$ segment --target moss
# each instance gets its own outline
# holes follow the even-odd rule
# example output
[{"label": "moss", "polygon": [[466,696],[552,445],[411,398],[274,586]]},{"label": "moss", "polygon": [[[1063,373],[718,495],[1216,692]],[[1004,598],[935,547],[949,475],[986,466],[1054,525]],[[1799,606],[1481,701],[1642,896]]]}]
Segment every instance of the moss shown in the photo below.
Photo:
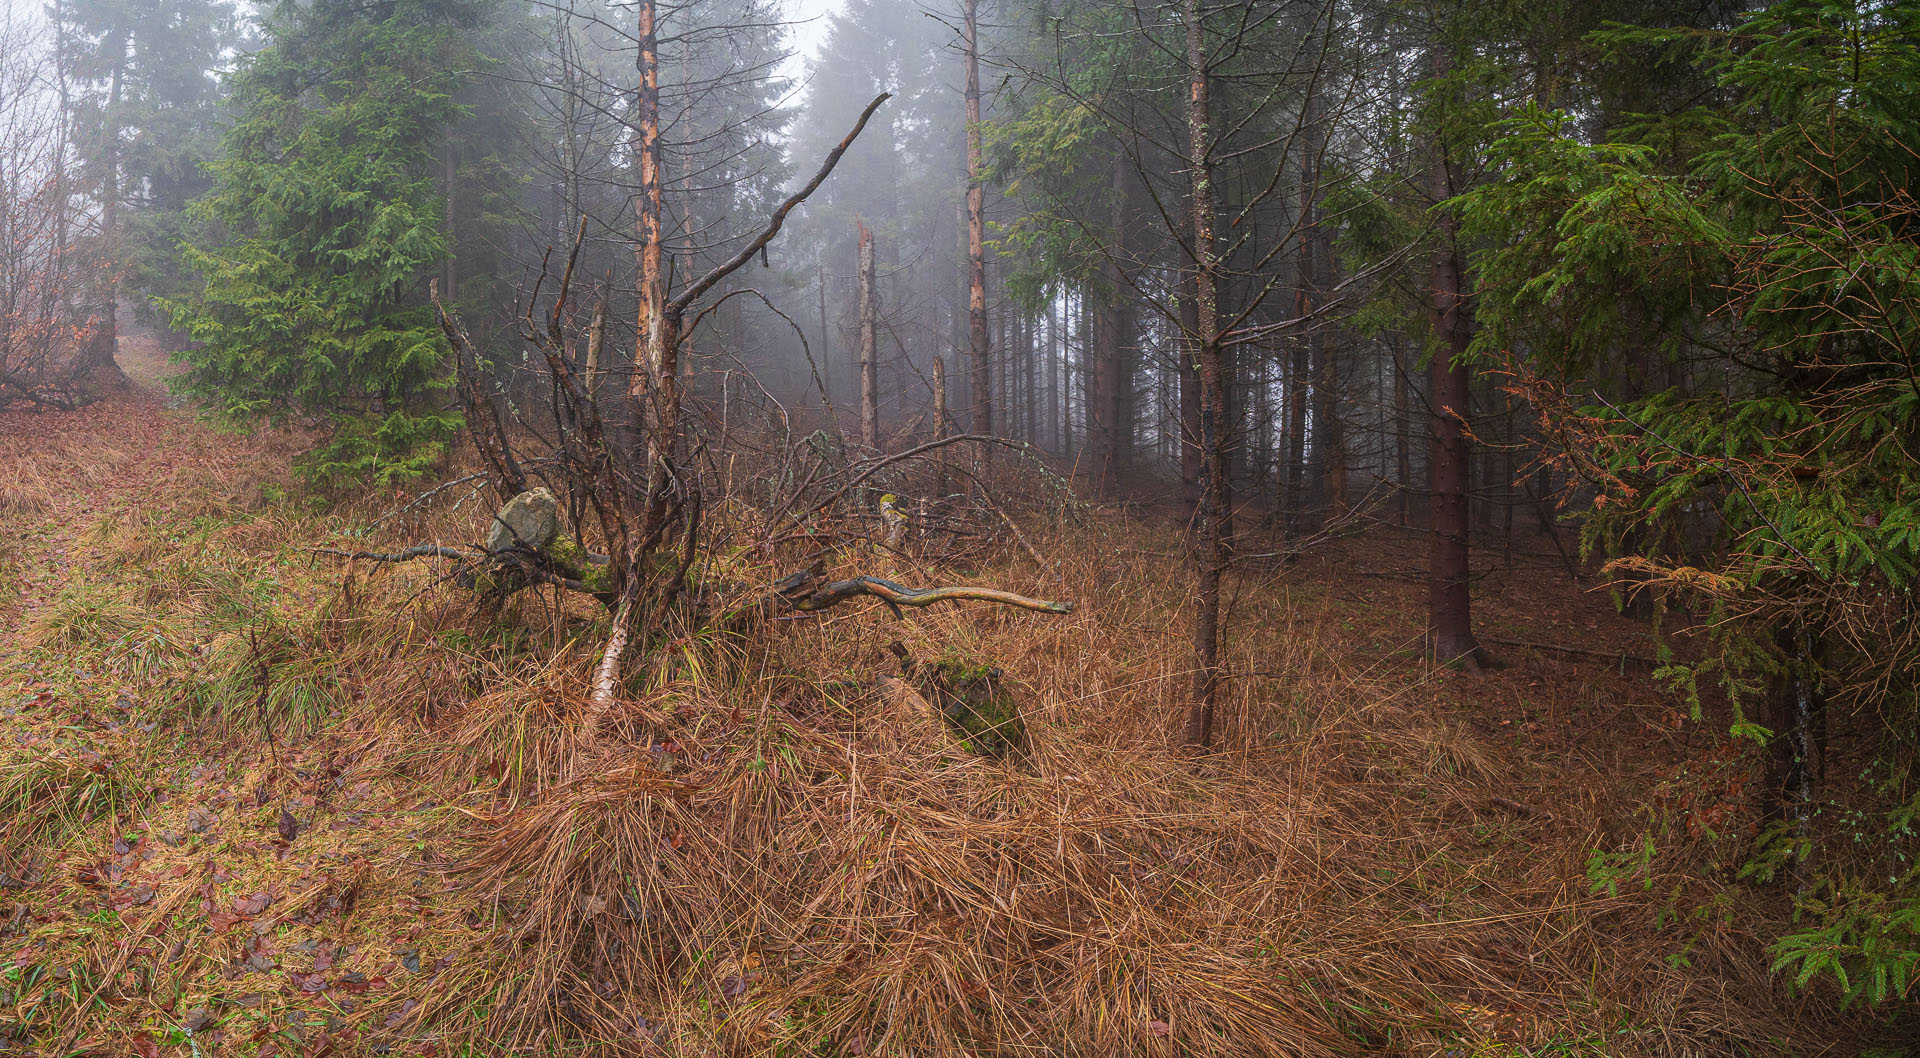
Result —
[{"label": "moss", "polygon": [[925,668],[922,683],[938,706],[944,721],[970,751],[980,755],[1001,758],[1026,749],[1026,733],[1018,702],[1006,685],[1001,670],[990,665],[949,657]]},{"label": "moss", "polygon": [[590,592],[596,595],[611,595],[612,589],[611,565],[595,564],[588,560],[586,551],[571,537],[562,533],[548,546],[547,555],[563,575],[580,582]]}]

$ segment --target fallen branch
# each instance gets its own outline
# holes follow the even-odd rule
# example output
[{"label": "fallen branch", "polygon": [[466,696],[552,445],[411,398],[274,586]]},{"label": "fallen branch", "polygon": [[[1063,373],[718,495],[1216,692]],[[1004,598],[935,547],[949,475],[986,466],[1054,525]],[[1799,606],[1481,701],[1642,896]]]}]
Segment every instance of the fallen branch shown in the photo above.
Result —
[{"label": "fallen branch", "polygon": [[1484,642],[1539,651],[1555,652],[1607,661],[1630,662],[1651,667],[1659,667],[1662,663],[1656,659],[1639,655],[1623,650],[1606,650],[1562,645],[1491,636],[1478,636]]},{"label": "fallen branch", "polygon": [[[956,586],[914,589],[876,577],[857,576],[850,579],[832,582],[801,596],[791,604],[793,609],[805,612],[819,611],[859,596],[871,596],[881,599],[900,617],[900,606],[925,607],[944,601],[974,600],[992,602],[1045,613],[1068,614],[1074,611],[1075,603],[1039,600],[997,589]],[[791,598],[796,593],[790,588],[783,594]]]},{"label": "fallen branch", "polygon": [[383,553],[359,551],[345,551],[327,548],[306,548],[309,553],[359,560],[386,562],[400,562],[429,557],[447,558],[465,561],[485,557],[485,552],[470,552],[434,545],[418,545],[397,552]]}]

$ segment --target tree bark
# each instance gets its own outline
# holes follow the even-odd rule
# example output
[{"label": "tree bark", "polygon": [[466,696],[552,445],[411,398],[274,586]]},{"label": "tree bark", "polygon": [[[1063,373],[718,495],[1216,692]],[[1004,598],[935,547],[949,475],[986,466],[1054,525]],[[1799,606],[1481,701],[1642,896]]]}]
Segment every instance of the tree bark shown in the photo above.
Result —
[{"label": "tree bark", "polygon": [[1219,654],[1220,589],[1224,563],[1223,541],[1225,468],[1222,436],[1225,407],[1223,351],[1218,333],[1217,280],[1214,241],[1214,209],[1211,177],[1208,70],[1199,0],[1187,0],[1184,12],[1189,99],[1187,104],[1188,158],[1195,285],[1193,349],[1196,354],[1194,370],[1199,382],[1198,421],[1199,472],[1198,505],[1189,535],[1196,568],[1196,606],[1192,629],[1195,669],[1193,695],[1186,726],[1186,741],[1197,750],[1210,746],[1220,685]]},{"label": "tree bark", "polygon": [[1126,448],[1132,437],[1126,406],[1133,384],[1126,360],[1128,314],[1124,295],[1125,281],[1120,262],[1126,246],[1125,205],[1125,155],[1116,144],[1113,156],[1109,228],[1111,243],[1102,260],[1102,290],[1093,324],[1090,415],[1088,452],[1094,492],[1103,498],[1113,495],[1120,466],[1127,460]]},{"label": "tree bark", "polygon": [[875,301],[875,252],[872,232],[862,223],[857,222],[858,234],[859,320],[859,353],[861,400],[861,442],[871,450],[879,449],[877,347],[877,315]]},{"label": "tree bark", "polygon": [[[1470,448],[1464,425],[1470,398],[1470,371],[1465,359],[1471,332],[1463,263],[1457,240],[1457,223],[1448,212],[1438,214],[1439,245],[1431,265],[1429,308],[1438,343],[1430,368],[1431,448],[1429,471],[1431,549],[1430,553],[1428,653],[1437,661],[1480,664],[1486,655],[1472,633],[1470,598],[1470,509],[1468,483]],[[1445,137],[1435,136],[1431,191],[1436,203],[1451,197],[1455,190],[1455,173]],[[1435,76],[1445,76],[1448,66],[1441,45],[1433,46]]]},{"label": "tree bark", "polygon": [[103,113],[101,155],[102,177],[101,206],[101,236],[107,247],[110,263],[102,285],[105,295],[99,328],[92,337],[76,370],[77,377],[99,374],[114,375],[120,372],[115,357],[117,346],[117,306],[120,242],[119,220],[121,191],[119,175],[120,115],[129,33],[125,27],[117,27],[111,35],[113,58],[108,97]]},{"label": "tree bark", "polygon": [[983,163],[977,20],[977,0],[964,0],[965,116],[967,131],[967,191],[969,284],[969,341],[972,406],[969,431],[978,434],[993,434],[992,382],[986,312],[984,234],[984,188],[982,178]]}]

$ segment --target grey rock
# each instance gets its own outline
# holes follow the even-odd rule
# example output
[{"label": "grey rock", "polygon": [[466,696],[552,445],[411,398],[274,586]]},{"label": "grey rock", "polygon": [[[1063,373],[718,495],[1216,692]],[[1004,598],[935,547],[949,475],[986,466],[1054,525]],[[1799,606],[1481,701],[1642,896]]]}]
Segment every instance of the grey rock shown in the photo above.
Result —
[{"label": "grey rock", "polygon": [[490,551],[504,551],[518,545],[542,551],[551,544],[559,533],[559,516],[557,499],[548,488],[538,487],[517,495],[495,514],[489,528],[485,546]]}]

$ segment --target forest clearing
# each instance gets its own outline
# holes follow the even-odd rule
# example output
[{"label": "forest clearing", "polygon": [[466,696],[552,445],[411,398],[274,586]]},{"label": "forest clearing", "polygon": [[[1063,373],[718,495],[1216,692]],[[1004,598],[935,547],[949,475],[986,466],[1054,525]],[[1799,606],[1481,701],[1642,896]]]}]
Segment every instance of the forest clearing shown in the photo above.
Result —
[{"label": "forest clearing", "polygon": [[1682,5],[1576,0],[1517,5],[1397,0],[57,0],[0,14],[0,1054],[300,1058],[328,1055],[1227,1056],[1873,1056],[1915,1053],[1920,972],[1920,456],[1920,4],[1848,0]]},{"label": "forest clearing", "polygon": [[[204,1052],[490,1054],[495,1012],[537,987],[591,1038],[670,1053],[930,1053],[977,1045],[1122,1053],[1754,1053],[1846,1051],[1833,1003],[1781,993],[1741,919],[1781,909],[1725,890],[1726,854],[1704,841],[1683,860],[1640,858],[1650,820],[1666,817],[1695,837],[1745,809],[1739,751],[1647,684],[1648,631],[1590,586],[1569,582],[1543,540],[1487,563],[1477,582],[1482,625],[1512,663],[1471,676],[1422,662],[1422,561],[1410,534],[1387,525],[1235,584],[1235,686],[1213,753],[1197,765],[1178,750],[1190,661],[1163,581],[1179,542],[1167,528],[1095,508],[1030,535],[1052,572],[1010,548],[971,571],[981,581],[1081,600],[1068,620],[969,606],[891,620],[881,608],[775,634],[743,656],[690,643],[698,662],[660,682],[643,707],[650,738],[610,771],[567,782],[585,660],[554,649],[581,632],[550,599],[520,598],[493,616],[419,569],[344,571],[305,552],[378,507],[303,513],[287,462],[299,438],[233,439],[163,407],[154,341],[122,345],[133,392],[72,413],[2,415],[11,640],[0,659],[8,737],[0,776],[9,847],[59,849],[14,879],[8,947],[22,1028],[86,1054],[172,1053],[193,1030]],[[972,756],[887,695],[890,639],[923,656],[956,649],[999,661],[1026,702],[1027,755],[1017,766]],[[478,531],[474,510],[421,517],[414,535],[461,541]],[[680,951],[671,961],[621,959],[664,927]],[[902,578],[946,569],[910,553],[883,557]],[[617,869],[637,870],[633,913],[621,914]]]}]

